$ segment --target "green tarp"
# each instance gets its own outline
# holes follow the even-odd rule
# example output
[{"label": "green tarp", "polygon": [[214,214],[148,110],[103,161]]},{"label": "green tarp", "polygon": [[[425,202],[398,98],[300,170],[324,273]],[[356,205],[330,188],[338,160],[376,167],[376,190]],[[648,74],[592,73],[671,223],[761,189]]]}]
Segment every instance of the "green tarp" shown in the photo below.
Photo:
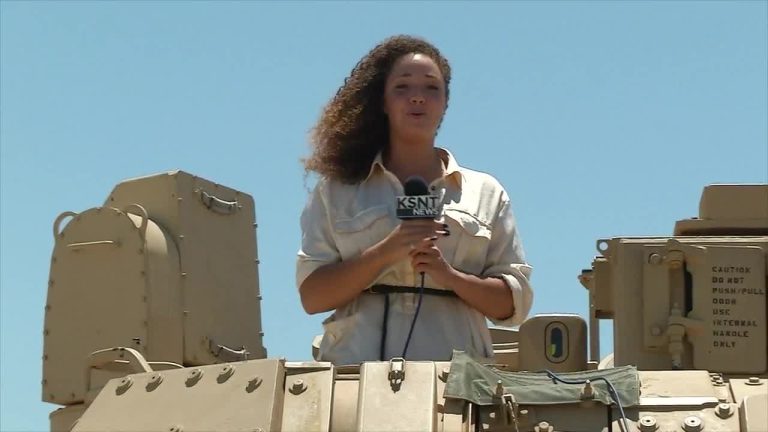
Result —
[{"label": "green tarp", "polygon": [[[462,399],[480,405],[493,405],[496,386],[500,379],[505,393],[512,394],[518,404],[541,405],[576,403],[580,402],[583,385],[567,384],[555,381],[544,372],[507,372],[482,364],[464,352],[455,350],[444,394],[446,398]],[[609,393],[607,384],[599,378],[606,378],[613,386],[617,393],[623,407],[635,406],[639,404],[640,383],[636,368],[631,365],[607,369],[581,372],[556,373],[558,377],[568,381],[590,380],[594,393],[594,400],[609,405],[614,402]]]}]

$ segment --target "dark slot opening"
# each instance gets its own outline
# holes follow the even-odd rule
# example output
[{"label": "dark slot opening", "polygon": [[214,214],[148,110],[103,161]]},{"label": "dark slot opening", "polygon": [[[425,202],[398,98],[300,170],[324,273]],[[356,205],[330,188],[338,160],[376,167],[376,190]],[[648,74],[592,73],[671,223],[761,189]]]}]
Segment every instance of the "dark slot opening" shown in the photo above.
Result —
[{"label": "dark slot opening", "polygon": [[687,270],[687,266],[684,265],[683,269],[684,273],[684,311],[683,316],[687,316],[690,311],[691,313],[693,306],[693,283],[692,274]]}]

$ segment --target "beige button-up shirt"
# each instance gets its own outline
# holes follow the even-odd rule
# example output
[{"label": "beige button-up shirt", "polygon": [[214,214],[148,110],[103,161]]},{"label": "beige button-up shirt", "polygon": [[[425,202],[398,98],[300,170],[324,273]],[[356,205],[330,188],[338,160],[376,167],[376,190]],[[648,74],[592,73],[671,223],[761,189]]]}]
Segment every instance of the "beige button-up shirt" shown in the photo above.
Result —
[{"label": "beige button-up shirt", "polygon": [[[438,148],[445,167],[445,176],[430,184],[431,193],[442,197],[440,217],[449,227],[451,235],[439,238],[436,243],[447,262],[460,271],[482,277],[499,277],[505,281],[512,293],[515,307],[514,315],[504,320],[491,320],[498,325],[519,325],[529,313],[533,296],[529,281],[531,267],[525,263],[524,254],[508,195],[498,181],[490,175],[460,167],[448,151]],[[297,287],[318,267],[356,256],[388,235],[401,222],[395,215],[395,197],[404,195],[403,186],[393,173],[385,168],[380,154],[374,161],[367,178],[358,184],[350,185],[335,181],[319,180],[301,216],[302,242],[297,264]],[[408,360],[450,360],[454,349],[466,351],[482,357],[492,357],[493,353],[486,317],[457,297],[424,295],[407,354]],[[384,311],[384,294],[362,294],[350,303],[337,309],[323,324],[324,334],[320,347],[320,359],[338,364],[350,364],[379,359]],[[418,294],[390,294],[385,359],[401,356],[417,305]],[[420,280],[407,258],[380,273],[374,283],[418,287]],[[425,287],[442,289],[426,275]]]}]

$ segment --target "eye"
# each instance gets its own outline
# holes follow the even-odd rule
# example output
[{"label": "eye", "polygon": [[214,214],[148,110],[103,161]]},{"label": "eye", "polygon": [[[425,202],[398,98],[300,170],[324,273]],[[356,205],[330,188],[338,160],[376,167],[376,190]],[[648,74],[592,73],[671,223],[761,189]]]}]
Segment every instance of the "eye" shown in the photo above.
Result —
[{"label": "eye", "polygon": [[409,84],[401,83],[396,85],[395,86],[394,88],[398,90],[407,89]]},{"label": "eye", "polygon": [[426,87],[430,90],[431,90],[435,91],[440,89],[440,87],[436,85],[429,85]]}]

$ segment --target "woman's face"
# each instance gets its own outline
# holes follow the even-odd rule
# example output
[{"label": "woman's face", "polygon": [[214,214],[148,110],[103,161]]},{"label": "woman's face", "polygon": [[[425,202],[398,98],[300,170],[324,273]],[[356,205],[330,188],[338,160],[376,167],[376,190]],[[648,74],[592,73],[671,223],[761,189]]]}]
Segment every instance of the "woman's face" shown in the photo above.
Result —
[{"label": "woman's face", "polygon": [[437,64],[427,55],[415,53],[404,55],[396,61],[386,80],[384,95],[384,110],[388,117],[391,135],[397,136],[428,139],[432,139],[435,135],[446,108],[446,96],[444,78]]}]

